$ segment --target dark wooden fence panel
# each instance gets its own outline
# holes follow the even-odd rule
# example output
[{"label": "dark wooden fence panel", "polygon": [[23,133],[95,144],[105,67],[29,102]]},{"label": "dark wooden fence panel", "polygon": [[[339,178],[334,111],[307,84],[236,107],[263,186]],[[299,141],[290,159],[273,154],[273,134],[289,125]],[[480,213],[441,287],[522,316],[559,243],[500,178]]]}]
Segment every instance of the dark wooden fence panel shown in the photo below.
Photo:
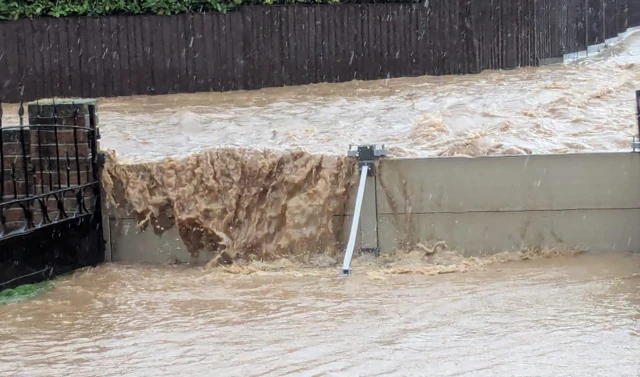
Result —
[{"label": "dark wooden fence panel", "polygon": [[[617,19],[617,25],[618,33],[622,33],[627,30],[628,26],[628,4],[627,6],[629,0],[618,0],[617,3],[618,8]],[[635,0],[630,0],[633,1]]]},{"label": "dark wooden fence panel", "polygon": [[585,2],[584,1],[574,4],[566,4],[567,19],[566,32],[564,35],[563,44],[566,52],[572,52],[583,51],[587,49],[587,16]]},{"label": "dark wooden fence panel", "polygon": [[633,27],[640,26],[640,1],[636,0],[627,0],[628,13],[628,17],[629,27]]},{"label": "dark wooden fence panel", "polygon": [[604,22],[605,36],[607,39],[615,37],[618,35],[617,16],[618,9],[617,0],[605,0],[604,16],[605,20]]},{"label": "dark wooden fence panel", "polygon": [[587,45],[601,43],[632,26],[640,26],[640,0],[453,0],[408,4],[358,4],[302,6],[251,6],[226,14],[185,14],[174,16],[118,16],[98,18],[39,19],[0,23],[0,100],[19,101],[19,85],[24,85],[24,100],[56,96],[104,97],[126,95],[235,90],[325,82],[339,82],[357,79],[366,80],[406,76],[476,73],[486,69],[507,69],[523,66],[534,66],[567,53],[585,50]]},{"label": "dark wooden fence panel", "polygon": [[605,39],[604,20],[604,5],[603,0],[587,0],[587,15],[588,35],[587,41],[589,45],[604,43]]}]

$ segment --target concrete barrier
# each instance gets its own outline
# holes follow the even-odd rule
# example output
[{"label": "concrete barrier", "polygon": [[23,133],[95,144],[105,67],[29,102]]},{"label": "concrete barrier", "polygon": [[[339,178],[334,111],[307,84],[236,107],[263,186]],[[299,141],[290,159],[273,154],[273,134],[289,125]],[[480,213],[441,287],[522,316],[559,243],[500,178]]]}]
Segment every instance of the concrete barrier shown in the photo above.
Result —
[{"label": "concrete barrier", "polygon": [[410,247],[419,242],[443,240],[452,248],[469,255],[547,246],[585,247],[593,251],[613,251],[640,250],[640,237],[637,233],[640,223],[640,155],[633,153],[603,153],[599,154],[577,154],[465,158],[407,159],[388,160],[381,162],[377,180],[377,207],[379,242],[382,251]]},{"label": "concrete barrier", "polygon": [[115,262],[134,263],[164,264],[174,261],[180,263],[184,263],[203,264],[212,259],[215,255],[203,249],[195,259],[188,251],[180,237],[176,227],[168,229],[161,235],[157,235],[151,229],[141,232],[137,230],[137,220],[130,218],[122,218],[118,219],[110,218],[111,236],[111,261]]},{"label": "concrete barrier", "polygon": [[[387,159],[379,162],[376,176],[368,179],[357,245],[363,248],[379,247],[382,253],[413,247],[418,242],[426,244],[444,239],[450,248],[469,256],[535,247],[581,247],[595,252],[640,251],[640,155],[636,153],[579,154],[458,158]],[[192,261],[174,228],[157,237],[151,230],[138,234],[134,219],[120,219],[117,223],[112,221],[113,261],[162,263],[169,259],[180,261],[203,262],[212,257],[206,253]],[[346,213],[336,215],[335,228],[343,242],[347,240],[353,205]]]}]

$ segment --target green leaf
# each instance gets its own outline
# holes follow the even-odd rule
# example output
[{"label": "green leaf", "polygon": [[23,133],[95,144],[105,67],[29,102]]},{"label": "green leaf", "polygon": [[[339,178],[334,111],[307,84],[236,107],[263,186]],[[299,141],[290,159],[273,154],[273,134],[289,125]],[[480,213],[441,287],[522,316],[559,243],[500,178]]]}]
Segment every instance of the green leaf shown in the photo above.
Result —
[{"label": "green leaf", "polygon": [[[189,12],[197,12],[208,11],[225,12],[243,6],[258,4],[270,5],[277,4],[330,4],[339,3],[341,0],[0,0],[0,20],[12,20],[45,16],[54,17],[79,16],[102,16],[127,14],[131,15],[146,14],[168,15]],[[364,0],[364,2],[375,3],[396,2],[396,0]],[[398,0],[407,3],[416,3],[416,0]]]}]

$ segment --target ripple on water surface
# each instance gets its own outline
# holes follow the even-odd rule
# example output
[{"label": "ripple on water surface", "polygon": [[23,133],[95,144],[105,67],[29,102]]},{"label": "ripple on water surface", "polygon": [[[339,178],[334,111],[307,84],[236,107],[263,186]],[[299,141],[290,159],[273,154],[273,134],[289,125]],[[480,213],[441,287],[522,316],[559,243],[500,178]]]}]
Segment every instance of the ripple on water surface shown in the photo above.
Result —
[{"label": "ripple on water surface", "polygon": [[182,156],[211,147],[228,146],[285,149],[304,149],[314,153],[345,154],[349,144],[377,142],[387,144],[395,156],[476,155],[493,154],[550,153],[628,150],[631,138],[635,131],[635,91],[640,80],[640,33],[636,33],[604,53],[584,60],[561,65],[496,72],[487,71],[477,75],[409,78],[336,84],[323,84],[251,91],[105,99],[100,110],[104,147],[115,149],[122,158],[136,160],[160,159],[169,155]]},{"label": "ripple on water surface", "polygon": [[463,274],[450,274],[433,277],[422,275],[392,275],[383,280],[369,278],[372,267],[363,267],[348,279],[338,277],[335,269],[294,270],[241,275],[190,268],[105,265],[57,283],[56,289],[32,301],[0,307],[0,374],[39,376],[63,375],[86,376],[328,376],[457,376],[461,375],[496,376],[636,376],[640,368],[639,312],[640,304],[640,259],[633,255],[616,254],[600,256],[584,255],[574,258],[558,258],[493,265]]}]

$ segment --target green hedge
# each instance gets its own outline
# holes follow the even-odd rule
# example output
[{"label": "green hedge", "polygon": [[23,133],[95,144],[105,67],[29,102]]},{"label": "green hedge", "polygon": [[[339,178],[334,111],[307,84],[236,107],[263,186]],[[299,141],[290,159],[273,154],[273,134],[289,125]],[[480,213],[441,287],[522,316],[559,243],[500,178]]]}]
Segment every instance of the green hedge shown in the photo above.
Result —
[{"label": "green hedge", "polygon": [[301,3],[305,4],[334,3],[340,0],[0,0],[0,19],[9,20],[14,20],[22,18],[47,17],[86,16],[96,16],[126,14],[134,15],[139,14],[149,14],[166,15],[190,12],[207,12],[211,11],[224,12],[240,5],[263,4],[269,5],[276,4],[288,4]]}]

